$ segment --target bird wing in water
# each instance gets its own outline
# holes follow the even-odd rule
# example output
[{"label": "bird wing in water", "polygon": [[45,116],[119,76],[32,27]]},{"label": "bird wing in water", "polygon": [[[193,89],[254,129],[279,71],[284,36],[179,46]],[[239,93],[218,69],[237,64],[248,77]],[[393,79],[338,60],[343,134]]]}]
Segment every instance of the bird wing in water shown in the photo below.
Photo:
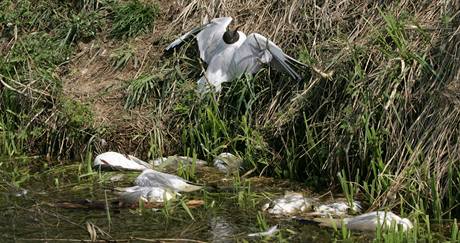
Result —
[{"label": "bird wing in water", "polygon": [[227,26],[231,23],[232,19],[231,17],[224,17],[220,18],[216,18],[212,20],[208,23],[193,29],[172,42],[169,46],[165,48],[165,52],[170,52],[174,49],[181,46],[185,42],[196,36],[198,44],[200,54],[200,58],[204,61],[209,64],[212,57],[220,50],[221,50],[220,46],[224,44],[222,37],[226,30]]},{"label": "bird wing in water", "polygon": [[175,191],[182,191],[189,192],[199,190],[203,187],[201,186],[194,185],[182,178],[178,176],[160,172],[154,170],[145,170],[136,178],[135,183],[137,186],[152,187],[160,187],[167,188],[171,189]]},{"label": "bird wing in water", "polygon": [[294,64],[307,67],[306,65],[285,54],[282,49],[262,35],[255,33],[249,35],[243,44],[238,49],[235,53],[233,59],[234,66],[233,68],[237,75],[240,75],[246,72],[254,73],[258,71],[261,63],[270,64],[275,68],[288,74],[293,78],[300,81],[302,78],[293,68]]},{"label": "bird wing in water", "polygon": [[138,159],[133,156],[128,155],[128,156],[115,152],[109,151],[111,152],[106,152],[98,155],[95,159],[93,165],[94,167],[103,169],[124,170],[134,170],[141,171],[145,169],[150,168],[149,164]]}]

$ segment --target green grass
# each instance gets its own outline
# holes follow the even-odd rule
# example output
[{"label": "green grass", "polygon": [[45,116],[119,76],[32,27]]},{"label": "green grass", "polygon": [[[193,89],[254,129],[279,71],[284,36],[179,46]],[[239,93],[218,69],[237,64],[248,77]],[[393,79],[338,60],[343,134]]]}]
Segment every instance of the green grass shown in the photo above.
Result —
[{"label": "green grass", "polygon": [[135,54],[135,47],[134,47],[130,45],[123,45],[123,46],[117,49],[115,49],[111,55],[112,62],[112,66],[113,66],[115,70],[122,70],[128,63],[132,62],[134,67],[138,67],[139,63],[139,61]]},{"label": "green grass", "polygon": [[110,33],[111,36],[117,38],[135,37],[142,33],[150,32],[155,22],[155,19],[158,15],[160,11],[158,5],[154,4],[144,4],[137,0],[131,0],[126,3],[118,4],[113,7],[113,24]]},{"label": "green grass", "polygon": [[147,102],[149,97],[154,96],[156,92],[158,92],[156,88],[159,81],[158,77],[154,75],[143,75],[138,78],[130,81],[127,90],[127,95],[125,103],[125,109],[135,108],[133,107],[140,105],[140,106]]}]

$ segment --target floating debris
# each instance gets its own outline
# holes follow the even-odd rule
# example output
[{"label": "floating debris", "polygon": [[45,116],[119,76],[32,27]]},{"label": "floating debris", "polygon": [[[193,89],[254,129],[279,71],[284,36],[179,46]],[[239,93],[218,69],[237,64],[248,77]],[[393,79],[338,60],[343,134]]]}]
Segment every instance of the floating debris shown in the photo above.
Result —
[{"label": "floating debris", "polygon": [[292,192],[286,192],[284,196],[281,198],[276,199],[271,202],[265,204],[262,208],[263,211],[266,211],[271,214],[278,215],[291,215],[297,213],[305,212],[311,210],[314,199],[304,197],[302,193]]},{"label": "floating debris", "polygon": [[98,155],[95,159],[93,165],[96,168],[104,169],[119,170],[129,170],[142,171],[146,169],[150,169],[151,165],[133,156],[129,155],[124,155],[120,153],[109,151],[111,152],[106,152]]},{"label": "floating debris", "polygon": [[240,168],[242,163],[242,159],[241,158],[230,153],[224,152],[215,157],[213,161],[213,165],[221,172],[223,173],[230,174],[238,172]]},{"label": "floating debris", "polygon": [[253,233],[247,235],[250,237],[265,237],[272,236],[277,232],[279,231],[278,226],[279,225],[274,225],[276,226],[273,226],[266,231],[265,232]]},{"label": "floating debris", "polygon": [[314,210],[317,215],[324,216],[328,216],[332,217],[337,216],[342,216],[346,215],[350,213],[350,211],[353,213],[361,213],[362,210],[361,203],[357,201],[353,201],[353,207],[349,206],[348,202],[336,202],[328,204],[321,205],[314,207]]}]

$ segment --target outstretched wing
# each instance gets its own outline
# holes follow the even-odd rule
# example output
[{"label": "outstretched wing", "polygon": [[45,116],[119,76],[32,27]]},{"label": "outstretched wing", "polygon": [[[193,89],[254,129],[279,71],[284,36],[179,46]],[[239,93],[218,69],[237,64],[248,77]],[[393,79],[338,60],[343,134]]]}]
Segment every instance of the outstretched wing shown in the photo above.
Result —
[{"label": "outstretched wing", "polygon": [[165,52],[170,52],[174,49],[181,46],[185,42],[196,36],[200,54],[200,58],[207,63],[209,63],[211,58],[220,50],[224,44],[222,37],[226,30],[227,26],[231,23],[232,19],[231,17],[223,17],[221,18],[216,18],[212,20],[208,23],[204,25],[195,28],[180,37],[174,41],[167,47],[165,48]]},{"label": "outstretched wing", "polygon": [[288,74],[296,80],[300,80],[303,78],[292,68],[296,65],[306,66],[306,65],[285,54],[278,46],[260,34],[254,33],[249,35],[243,44],[238,49],[235,53],[232,62],[232,68],[236,75],[240,75],[245,72],[254,73],[258,71],[262,63],[269,64],[275,68]]},{"label": "outstretched wing", "polygon": [[165,52],[170,52],[176,48],[180,47],[183,43],[188,41],[193,37],[194,37],[202,30],[207,27],[210,23],[197,27],[193,28],[192,30],[179,37],[179,38],[175,40],[171,43],[165,48]]}]

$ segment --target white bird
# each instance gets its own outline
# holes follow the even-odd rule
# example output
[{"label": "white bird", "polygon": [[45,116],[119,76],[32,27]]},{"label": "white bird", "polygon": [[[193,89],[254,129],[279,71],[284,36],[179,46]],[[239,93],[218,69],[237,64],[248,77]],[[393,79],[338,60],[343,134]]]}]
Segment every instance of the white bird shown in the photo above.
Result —
[{"label": "white bird", "polygon": [[167,189],[176,192],[190,192],[200,190],[203,186],[194,185],[190,182],[178,176],[170,174],[164,173],[150,169],[146,169],[137,177],[135,181],[135,185],[142,187],[158,187]]},{"label": "white bird", "polygon": [[374,211],[357,216],[349,218],[337,219],[333,219],[319,218],[314,220],[319,222],[326,226],[333,227],[334,225],[338,228],[341,228],[344,224],[349,230],[370,231],[376,231],[377,227],[382,227],[382,229],[387,229],[393,227],[397,230],[401,227],[401,230],[406,231],[414,227],[410,220],[406,218],[402,218],[395,214],[391,212],[381,211]]},{"label": "white bird", "polygon": [[180,196],[180,194],[164,188],[160,187],[150,187],[132,186],[134,187],[120,188],[115,188],[115,192],[119,197],[120,201],[131,204],[139,202],[139,200],[146,202],[156,202],[160,203],[166,201],[176,198],[176,196]]},{"label": "white bird", "polygon": [[310,214],[310,215],[331,216],[343,216],[352,211],[355,213],[359,213],[363,210],[362,209],[360,202],[356,201],[353,202],[353,207],[350,207],[349,203],[345,202],[338,202],[316,206],[314,208],[314,213]]},{"label": "white bird", "polygon": [[355,230],[371,230],[369,231],[375,230],[379,225],[385,228],[389,228],[393,224],[396,226],[402,226],[402,230],[405,231],[414,227],[410,220],[406,218],[402,218],[395,214],[391,212],[379,211],[374,211],[376,212],[371,212],[354,217],[350,218],[345,218],[344,221],[348,229]]},{"label": "white bird", "polygon": [[153,170],[151,165],[133,156],[129,155],[126,156],[116,152],[106,152],[97,156],[94,161],[94,167],[124,170],[130,170],[143,171],[135,180],[135,186],[124,188],[115,188],[115,192],[119,195],[120,200],[127,203],[134,203],[140,200],[147,202],[163,202],[174,198],[181,195],[177,192],[189,192],[198,190],[202,188],[201,186],[194,185],[182,178],[175,175],[160,172]]},{"label": "white bird", "polygon": [[115,192],[119,195],[120,200],[126,203],[135,203],[140,200],[146,202],[162,202],[173,199],[180,195],[179,192],[189,192],[198,190],[202,188],[201,186],[194,185],[182,178],[175,175],[159,172],[152,169],[145,169],[134,181],[135,186],[124,188],[115,188]]},{"label": "white bird", "polygon": [[128,170],[143,171],[143,170],[151,168],[151,165],[133,156],[129,155],[125,155],[115,152],[109,151],[111,152],[106,152],[98,155],[95,159],[93,165],[94,167],[99,168],[105,169]]},{"label": "white bird", "polygon": [[284,196],[262,206],[262,210],[274,215],[291,215],[297,213],[305,212],[312,209],[313,199],[304,197],[302,193],[290,192],[286,192]]},{"label": "white bird", "polygon": [[238,26],[234,31],[227,28],[232,21],[231,17],[214,18],[209,23],[193,29],[172,42],[164,51],[169,52],[193,37],[196,37],[200,54],[200,58],[207,64],[207,68],[204,74],[198,81],[198,93],[204,93],[208,92],[210,87],[215,89],[216,92],[220,92],[222,87],[222,83],[230,81],[237,78],[246,73],[253,74],[260,70],[262,64],[269,64],[275,68],[288,74],[296,80],[301,80],[302,78],[293,68],[295,64],[306,68],[308,66],[287,55],[275,44],[263,36],[257,33],[253,33],[247,36],[242,32],[238,30]]}]

